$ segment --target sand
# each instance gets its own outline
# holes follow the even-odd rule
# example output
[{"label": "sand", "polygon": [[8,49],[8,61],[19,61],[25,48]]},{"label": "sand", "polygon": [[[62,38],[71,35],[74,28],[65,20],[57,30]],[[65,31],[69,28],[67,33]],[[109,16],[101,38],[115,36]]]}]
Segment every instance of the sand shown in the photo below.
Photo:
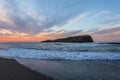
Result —
[{"label": "sand", "polygon": [[53,80],[53,79],[46,76],[40,73],[34,71],[20,64],[15,60],[14,59],[10,59],[0,58],[0,80]]},{"label": "sand", "polygon": [[27,59],[16,59],[18,62],[32,69],[33,70],[34,70],[47,75],[57,80],[120,80],[120,63],[119,59],[118,61],[98,61],[100,60],[96,61],[72,61],[56,60],[43,60]]}]

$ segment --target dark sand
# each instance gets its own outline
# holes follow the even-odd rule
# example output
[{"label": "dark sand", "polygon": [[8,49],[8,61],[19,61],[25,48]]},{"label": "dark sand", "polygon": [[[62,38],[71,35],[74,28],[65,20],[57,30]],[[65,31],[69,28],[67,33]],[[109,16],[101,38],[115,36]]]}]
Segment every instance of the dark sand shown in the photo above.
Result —
[{"label": "dark sand", "polygon": [[29,69],[30,68],[25,67],[17,62],[17,61],[12,59],[8,59],[0,58],[0,80],[54,80],[44,75],[38,73]]},{"label": "dark sand", "polygon": [[55,60],[42,60],[26,59],[15,59],[18,61],[22,64],[28,67],[30,67],[30,68],[39,72],[47,75],[50,76],[55,79],[60,80],[120,80],[120,63],[119,59],[118,61],[98,61],[100,60],[96,61],[71,61]]}]

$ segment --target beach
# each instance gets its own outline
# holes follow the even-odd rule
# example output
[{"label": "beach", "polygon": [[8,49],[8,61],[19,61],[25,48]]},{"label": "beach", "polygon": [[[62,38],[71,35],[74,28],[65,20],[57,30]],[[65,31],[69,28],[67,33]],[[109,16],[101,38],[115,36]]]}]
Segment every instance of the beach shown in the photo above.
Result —
[{"label": "beach", "polygon": [[32,69],[33,70],[34,70],[47,75],[53,78],[53,79],[60,80],[120,80],[120,61],[118,60],[114,61],[106,60],[96,60],[92,61],[94,60],[73,61],[67,60],[69,61],[65,60],[43,60],[27,59],[20,59],[16,58],[17,61],[22,64]]},{"label": "beach", "polygon": [[12,59],[0,58],[0,80],[120,80],[120,61],[118,60],[114,61],[106,60],[82,60],[78,61],[64,60],[46,60],[30,59],[26,59],[16,58]]},{"label": "beach", "polygon": [[0,80],[53,80],[53,79],[42,74],[32,70],[20,64],[15,60],[14,59],[10,59],[0,58]]}]

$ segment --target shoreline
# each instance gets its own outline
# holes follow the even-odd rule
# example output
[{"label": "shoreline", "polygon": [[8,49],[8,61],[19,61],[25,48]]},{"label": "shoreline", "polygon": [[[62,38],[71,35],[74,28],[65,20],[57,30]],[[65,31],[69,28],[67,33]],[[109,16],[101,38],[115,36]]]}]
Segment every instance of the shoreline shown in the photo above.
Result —
[{"label": "shoreline", "polygon": [[99,60],[89,61],[91,60],[77,61],[73,61],[57,60],[43,60],[27,59],[16,59],[19,63],[35,71],[37,71],[43,74],[47,74],[46,75],[51,77],[56,80],[120,80],[120,68],[119,70],[120,66],[120,60],[109,61],[103,60],[104,61]]},{"label": "shoreline", "polygon": [[[10,67],[12,62],[12,66],[14,63],[14,67],[16,67],[16,65],[22,66],[21,71],[28,72],[23,68],[27,68],[31,74],[29,75],[32,75],[37,76],[35,80],[51,80],[55,79],[56,80],[119,80],[120,78],[120,60],[89,60],[78,60],[80,61],[72,60],[47,60],[31,59],[14,58],[8,57],[2,57],[4,58],[0,58],[0,62],[4,62],[3,63],[7,61],[10,65],[6,66],[9,67]],[[17,76],[17,80],[33,80],[32,78],[34,78],[33,76],[29,76],[32,77],[29,79],[25,79],[23,78],[28,78],[25,73],[25,75],[21,75],[24,76],[22,79],[21,78]],[[1,68],[5,73],[5,71],[9,71],[7,74],[11,74],[13,72],[10,72],[7,67],[7,70],[5,70],[5,68],[2,69],[0,66],[0,70]],[[12,79],[8,79],[9,75],[5,75],[8,76],[7,79],[3,79],[2,77],[2,80],[14,80]],[[16,71],[17,75],[20,74],[19,71]],[[16,74],[12,77],[16,78]],[[44,79],[40,79],[41,77],[41,75]],[[40,77],[39,79],[38,79],[39,75]],[[7,60],[6,61],[2,61],[5,60]],[[3,66],[5,67],[4,64]],[[51,77],[52,78],[48,78],[50,77]],[[50,76],[48,77],[46,76]],[[1,80],[1,76],[0,78]],[[0,64],[1,66],[1,63]]]},{"label": "shoreline", "polygon": [[32,70],[27,67],[26,67],[23,65],[19,64],[16,60],[12,59],[4,58],[0,57],[0,80],[53,80],[53,79],[47,76]]}]

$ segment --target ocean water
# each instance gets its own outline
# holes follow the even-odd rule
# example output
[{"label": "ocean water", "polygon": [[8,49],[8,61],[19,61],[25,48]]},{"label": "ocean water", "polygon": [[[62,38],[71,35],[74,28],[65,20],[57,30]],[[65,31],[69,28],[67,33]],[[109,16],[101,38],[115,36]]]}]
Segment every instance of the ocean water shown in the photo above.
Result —
[{"label": "ocean water", "polygon": [[0,43],[0,56],[3,57],[21,58],[26,58],[39,59],[43,59],[58,60],[56,59],[61,60],[120,60],[120,43],[96,43],[98,42],[90,43],[60,43],[56,42],[52,43],[43,43],[39,42],[29,43],[30,42],[26,43],[22,43],[18,42],[20,43]]}]

